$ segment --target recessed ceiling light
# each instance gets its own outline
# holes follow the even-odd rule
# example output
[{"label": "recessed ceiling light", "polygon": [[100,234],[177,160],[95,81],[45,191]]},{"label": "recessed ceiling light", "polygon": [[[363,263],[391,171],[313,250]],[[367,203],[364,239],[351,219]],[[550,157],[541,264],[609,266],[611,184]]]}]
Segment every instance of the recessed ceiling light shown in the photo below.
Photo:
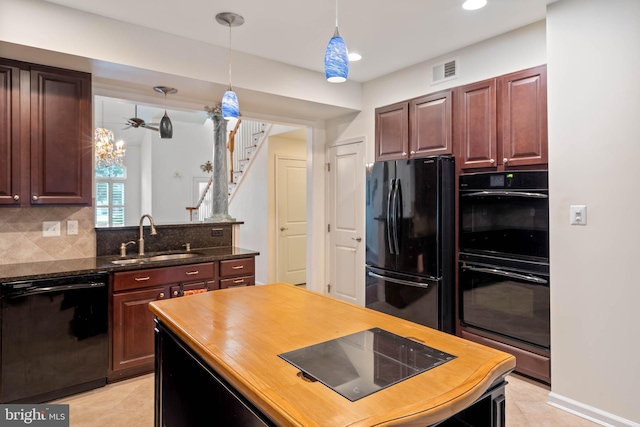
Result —
[{"label": "recessed ceiling light", "polygon": [[349,53],[348,55],[349,61],[358,61],[362,59],[362,57],[360,54],[356,53]]},{"label": "recessed ceiling light", "polygon": [[466,10],[475,10],[479,9],[483,7],[487,4],[487,0],[466,0],[464,4],[461,6]]}]

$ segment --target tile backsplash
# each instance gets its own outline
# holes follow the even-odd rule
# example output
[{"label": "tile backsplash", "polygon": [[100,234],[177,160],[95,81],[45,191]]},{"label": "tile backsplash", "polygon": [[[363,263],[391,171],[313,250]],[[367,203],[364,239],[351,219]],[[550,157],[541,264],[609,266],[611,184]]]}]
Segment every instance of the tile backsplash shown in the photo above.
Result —
[{"label": "tile backsplash", "polygon": [[[7,264],[93,257],[96,255],[96,239],[94,225],[94,207],[45,207],[39,206],[22,208],[0,208],[0,264]],[[60,235],[52,237],[43,237],[43,224],[46,221],[60,222]],[[67,235],[67,220],[78,220],[78,235]]]}]

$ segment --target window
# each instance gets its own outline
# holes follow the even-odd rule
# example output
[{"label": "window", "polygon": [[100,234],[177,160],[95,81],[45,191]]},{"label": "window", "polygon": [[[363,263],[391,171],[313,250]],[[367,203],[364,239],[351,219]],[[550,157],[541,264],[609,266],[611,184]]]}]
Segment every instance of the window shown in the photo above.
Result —
[{"label": "window", "polygon": [[109,166],[97,166],[95,171],[96,183],[96,227],[124,226],[125,220],[125,193],[126,171],[124,167],[117,165],[111,165]]}]

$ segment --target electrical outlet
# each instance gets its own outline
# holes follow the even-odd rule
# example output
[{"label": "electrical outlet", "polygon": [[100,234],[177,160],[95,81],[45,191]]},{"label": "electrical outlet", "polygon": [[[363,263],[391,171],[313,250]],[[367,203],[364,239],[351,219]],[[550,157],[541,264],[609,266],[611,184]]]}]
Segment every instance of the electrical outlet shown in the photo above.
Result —
[{"label": "electrical outlet", "polygon": [[67,235],[78,235],[78,221],[76,220],[68,220],[67,223]]},{"label": "electrical outlet", "polygon": [[60,236],[60,221],[45,221],[41,224],[43,224],[43,237],[53,237]]},{"label": "electrical outlet", "polygon": [[211,229],[211,236],[214,237],[222,237],[223,235],[223,229],[215,228],[217,229]]},{"label": "electrical outlet", "polygon": [[570,225],[587,225],[587,210],[586,205],[570,205]]}]

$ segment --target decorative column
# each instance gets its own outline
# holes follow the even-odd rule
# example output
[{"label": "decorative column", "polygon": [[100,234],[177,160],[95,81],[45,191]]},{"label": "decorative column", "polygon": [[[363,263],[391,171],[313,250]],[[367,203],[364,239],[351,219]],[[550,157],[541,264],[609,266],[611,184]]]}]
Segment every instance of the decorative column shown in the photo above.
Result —
[{"label": "decorative column", "polygon": [[226,141],[227,133],[227,121],[222,117],[220,105],[217,105],[212,108],[205,106],[209,118],[213,121],[214,127],[213,165],[212,196],[212,215],[205,221],[220,222],[233,222],[236,220],[228,214],[228,190],[227,173],[228,169],[227,164]]}]

